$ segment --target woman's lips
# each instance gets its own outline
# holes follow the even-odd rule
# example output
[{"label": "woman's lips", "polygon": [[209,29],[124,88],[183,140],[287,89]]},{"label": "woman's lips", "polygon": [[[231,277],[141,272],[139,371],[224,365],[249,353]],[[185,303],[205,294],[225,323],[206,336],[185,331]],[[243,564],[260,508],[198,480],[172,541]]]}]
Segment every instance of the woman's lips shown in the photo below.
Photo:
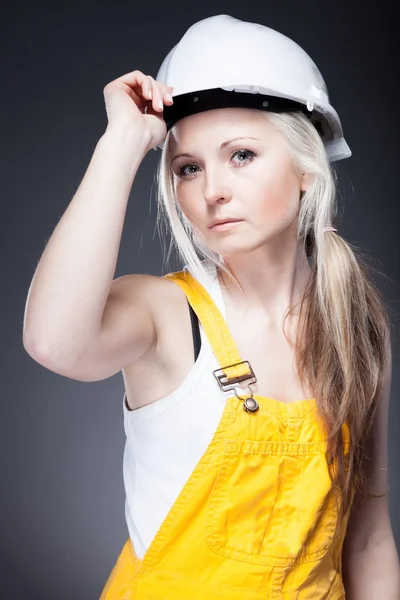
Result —
[{"label": "woman's lips", "polygon": [[225,222],[217,224],[210,228],[213,231],[224,231],[233,228],[243,222],[243,220],[237,220],[233,221]]}]

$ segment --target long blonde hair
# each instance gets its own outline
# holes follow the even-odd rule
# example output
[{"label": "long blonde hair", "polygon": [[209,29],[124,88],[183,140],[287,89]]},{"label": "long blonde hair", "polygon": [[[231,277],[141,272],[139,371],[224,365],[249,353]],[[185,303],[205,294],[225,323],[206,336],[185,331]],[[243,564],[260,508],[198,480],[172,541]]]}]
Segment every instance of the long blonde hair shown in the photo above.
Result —
[{"label": "long blonde hair", "polygon": [[[337,175],[328,158],[323,141],[312,123],[301,113],[275,113],[260,111],[284,135],[299,173],[309,173],[312,177],[310,187],[301,197],[298,220],[299,249],[306,252],[311,268],[310,276],[300,304],[299,322],[304,324],[295,341],[288,340],[295,349],[296,369],[301,381],[307,383],[314,394],[320,414],[328,432],[328,462],[335,489],[342,499],[340,517],[350,506],[354,491],[366,497],[381,497],[368,489],[366,476],[362,468],[366,441],[383,386],[383,374],[390,338],[391,325],[388,310],[373,280],[374,269],[360,250],[343,239],[338,232],[323,232],[323,227],[335,224],[337,213]],[[164,257],[168,261],[174,246],[183,263],[189,265],[194,274],[205,275],[200,259],[211,259],[216,267],[233,276],[222,258],[203,244],[192,228],[176,201],[170,167],[170,133],[168,131],[157,172],[158,225],[163,243],[163,226],[172,233],[167,255],[164,248]],[[348,455],[344,453],[343,427],[348,427],[349,439]],[[287,310],[286,319],[297,306],[292,304]]]}]

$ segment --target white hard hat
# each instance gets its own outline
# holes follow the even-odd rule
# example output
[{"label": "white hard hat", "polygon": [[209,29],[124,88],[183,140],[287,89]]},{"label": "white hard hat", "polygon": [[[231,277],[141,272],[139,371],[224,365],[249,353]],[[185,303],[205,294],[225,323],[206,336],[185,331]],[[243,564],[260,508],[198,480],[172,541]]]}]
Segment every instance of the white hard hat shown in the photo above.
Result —
[{"label": "white hard hat", "polygon": [[[338,114],[330,104],[326,85],[320,72],[310,56],[296,43],[286,36],[261,24],[246,22],[224,14],[203,19],[192,25],[165,58],[155,79],[173,88],[174,105],[164,107],[163,117],[169,130],[181,118],[210,109],[229,107],[247,107],[276,112],[301,111],[308,116],[319,132],[324,142],[330,161],[336,161],[351,156],[351,152],[344,138],[341,124]],[[163,148],[164,141],[158,145]]]}]

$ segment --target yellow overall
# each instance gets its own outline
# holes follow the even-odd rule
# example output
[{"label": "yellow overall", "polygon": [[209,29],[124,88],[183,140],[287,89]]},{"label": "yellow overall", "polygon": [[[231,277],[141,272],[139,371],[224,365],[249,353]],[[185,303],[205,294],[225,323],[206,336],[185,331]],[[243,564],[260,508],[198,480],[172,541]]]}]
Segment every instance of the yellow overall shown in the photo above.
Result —
[{"label": "yellow overall", "polygon": [[[269,397],[253,395],[260,408],[254,412],[244,411],[244,399],[251,396],[251,390],[248,394],[228,396],[222,417],[208,447],[184,486],[142,559],[137,557],[130,539],[126,541],[102,592],[100,600],[263,600],[270,599],[305,600],[338,600],[346,597],[341,575],[341,553],[349,512],[342,522],[338,522],[338,511],[328,470],[326,437],[322,423],[318,418],[316,399],[306,399],[287,404]],[[223,316],[204,287],[186,271],[164,276],[180,285],[197,315],[214,352],[228,385],[236,377],[249,373],[248,363],[242,361]],[[343,432],[346,454],[348,450],[348,429],[345,425]]]}]

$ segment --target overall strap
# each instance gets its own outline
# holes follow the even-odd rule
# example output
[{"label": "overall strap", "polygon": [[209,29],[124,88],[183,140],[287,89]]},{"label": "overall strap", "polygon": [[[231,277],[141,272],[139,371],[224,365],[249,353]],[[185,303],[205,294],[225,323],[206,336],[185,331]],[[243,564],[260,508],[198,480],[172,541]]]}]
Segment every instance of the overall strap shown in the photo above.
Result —
[{"label": "overall strap", "polygon": [[224,317],[203,285],[187,271],[174,272],[163,276],[167,279],[173,281],[181,287],[199,319],[222,371],[215,375],[222,389],[229,389],[229,384],[238,383],[242,381],[254,378],[254,374],[249,363],[241,358],[237,347],[232,337]]}]

